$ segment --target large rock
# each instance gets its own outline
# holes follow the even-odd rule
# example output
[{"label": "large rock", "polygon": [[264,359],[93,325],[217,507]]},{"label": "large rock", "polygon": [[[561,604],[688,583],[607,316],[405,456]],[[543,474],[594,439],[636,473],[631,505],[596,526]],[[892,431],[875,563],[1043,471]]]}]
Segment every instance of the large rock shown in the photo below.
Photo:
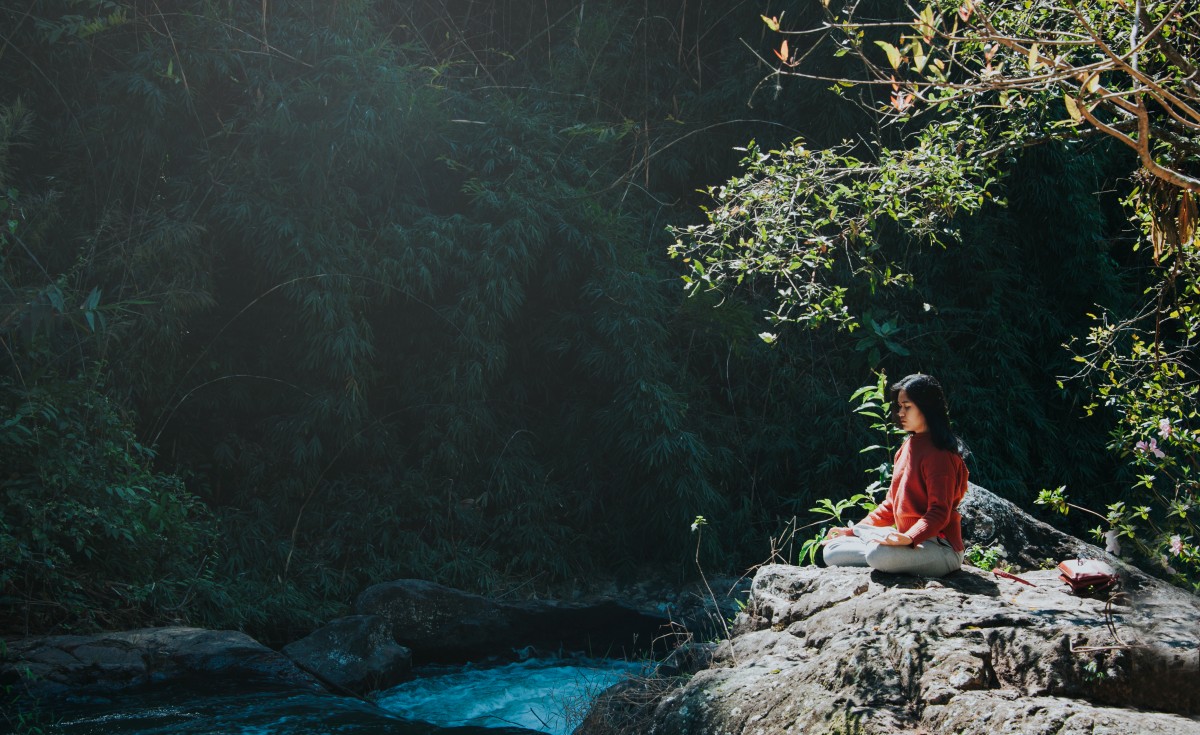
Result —
[{"label": "large rock", "polygon": [[554,651],[585,651],[597,655],[632,655],[635,649],[647,649],[669,621],[664,617],[639,610],[613,600],[601,600],[583,603],[540,600],[501,602],[422,580],[405,579],[374,585],[361,593],[355,604],[356,614],[381,616],[392,625],[395,642],[409,649],[422,661],[460,661],[513,653],[533,648]]},{"label": "large rock", "polygon": [[499,640],[509,640],[512,625],[509,615],[502,605],[488,598],[419,579],[404,579],[373,585],[360,594],[355,603],[355,612],[360,615],[375,615],[387,620],[393,627],[396,642],[408,648],[441,657],[485,647]]},{"label": "large rock", "polygon": [[359,615],[336,619],[304,638],[283,647],[282,652],[302,668],[337,690],[357,694],[390,687],[400,682],[411,668],[411,651],[395,643],[391,624],[382,617],[373,615]]},{"label": "large rock", "polygon": [[968,545],[977,544],[984,548],[999,547],[1005,559],[1023,568],[1039,568],[1048,559],[1060,560],[1084,556],[1095,556],[1117,565],[1141,578],[1145,575],[1092,545],[1058,530],[1023,511],[1014,504],[977,485],[971,484],[959,507],[962,517],[963,537]]},{"label": "large rock", "polygon": [[111,693],[143,685],[219,674],[223,681],[240,678],[315,691],[323,690],[319,683],[284,656],[264,646],[243,633],[182,627],[163,627],[87,636],[52,636],[11,641],[0,665],[0,685],[13,685],[16,691],[36,698],[75,694]]},{"label": "large rock", "polygon": [[738,618],[731,640],[722,643],[709,661],[699,658],[695,675],[626,683],[605,695],[576,735],[742,733],[748,734],[853,732],[868,735],[928,733],[1049,735],[1053,733],[1200,733],[1200,599],[1143,574],[1093,547],[1043,525],[975,486],[964,526],[990,529],[991,538],[967,539],[1004,545],[1010,556],[1033,566],[1044,557],[1105,557],[1123,573],[1123,592],[1112,599],[1077,597],[1050,570],[1021,573],[1034,587],[969,567],[941,580],[884,574],[865,569],[768,566],[757,571],[746,611]]},{"label": "large rock", "polygon": [[1025,574],[1035,588],[969,568],[939,581],[891,575],[863,569],[768,566],[757,573],[749,607],[736,626],[734,637],[719,648],[712,663],[678,687],[661,689],[651,702],[630,706],[646,689],[628,685],[596,708],[579,734],[638,732],[659,735],[694,733],[822,733],[852,731],[866,735],[923,732],[971,734],[1091,732],[1094,724],[1106,732],[1200,733],[1200,647],[1200,600],[1164,585],[1148,585],[1137,598],[1109,604],[1106,600],[1072,596],[1052,571]]}]

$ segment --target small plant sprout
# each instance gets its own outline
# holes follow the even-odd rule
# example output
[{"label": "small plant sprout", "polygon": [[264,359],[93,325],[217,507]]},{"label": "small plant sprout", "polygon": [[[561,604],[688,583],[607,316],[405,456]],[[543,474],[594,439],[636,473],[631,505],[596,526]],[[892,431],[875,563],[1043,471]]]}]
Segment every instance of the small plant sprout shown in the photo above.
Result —
[{"label": "small plant sprout", "polygon": [[977,544],[967,549],[965,556],[966,560],[975,567],[985,571],[989,571],[999,568],[1006,571],[1009,565],[1003,563],[1003,549],[997,545],[985,548]]},{"label": "small plant sprout", "polygon": [[814,564],[829,526],[850,526],[847,514],[852,508],[867,513],[875,509],[874,495],[879,489],[888,487],[891,477],[892,467],[891,458],[893,454],[892,440],[902,433],[891,420],[891,405],[887,398],[887,374],[881,371],[876,374],[876,382],[861,387],[852,394],[849,402],[858,404],[853,411],[872,420],[871,429],[879,433],[880,441],[863,448],[859,453],[884,452],[887,460],[867,471],[876,477],[863,491],[838,501],[827,498],[817,499],[817,504],[808,510],[822,519],[803,528],[820,525],[819,531],[801,545],[798,562]]}]

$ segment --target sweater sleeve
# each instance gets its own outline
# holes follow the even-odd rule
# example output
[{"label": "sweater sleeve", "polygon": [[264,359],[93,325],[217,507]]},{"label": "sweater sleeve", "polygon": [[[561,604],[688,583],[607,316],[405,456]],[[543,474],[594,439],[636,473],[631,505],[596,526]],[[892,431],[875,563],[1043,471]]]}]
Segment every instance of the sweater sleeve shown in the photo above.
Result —
[{"label": "sweater sleeve", "polygon": [[945,528],[954,509],[958,475],[956,464],[957,456],[947,452],[939,452],[933,455],[925,457],[921,464],[920,470],[923,483],[927,491],[927,508],[923,516],[907,530],[907,535],[912,539],[913,547],[936,536]]},{"label": "sweater sleeve", "polygon": [[862,525],[880,527],[885,527],[895,525],[895,519],[893,498],[890,491],[885,500],[881,503],[862,520],[857,525]]},{"label": "sweater sleeve", "polygon": [[[895,513],[895,496],[896,486],[894,480],[890,485],[884,500],[861,521],[854,525],[881,527],[893,526],[896,522]],[[899,471],[898,466],[903,455],[903,446],[895,452],[893,459],[893,474]]]}]

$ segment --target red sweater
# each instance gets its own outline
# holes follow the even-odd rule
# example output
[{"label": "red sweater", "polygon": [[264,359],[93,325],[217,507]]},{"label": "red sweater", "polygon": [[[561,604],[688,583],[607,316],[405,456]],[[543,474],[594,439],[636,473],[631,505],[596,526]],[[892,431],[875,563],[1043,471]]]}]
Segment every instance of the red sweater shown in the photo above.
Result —
[{"label": "red sweater", "polygon": [[892,526],[912,538],[914,547],[935,536],[945,538],[956,551],[964,551],[961,528],[961,517],[956,508],[967,490],[969,472],[958,453],[937,448],[928,433],[910,434],[896,454],[891,484],[886,499],[861,523],[874,526]]}]

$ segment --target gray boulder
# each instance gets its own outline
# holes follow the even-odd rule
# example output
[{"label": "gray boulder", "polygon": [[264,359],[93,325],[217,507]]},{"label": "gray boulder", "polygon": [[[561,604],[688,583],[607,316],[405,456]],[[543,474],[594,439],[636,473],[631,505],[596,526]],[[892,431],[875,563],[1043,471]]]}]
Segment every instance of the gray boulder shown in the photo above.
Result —
[{"label": "gray boulder", "polygon": [[1004,558],[1022,568],[1039,568],[1048,559],[1061,560],[1080,557],[1102,558],[1142,577],[1145,575],[1092,545],[1060,531],[1028,514],[1012,503],[979,486],[971,484],[959,507],[962,518],[963,536],[967,545],[977,544],[982,547],[1000,547]]},{"label": "gray boulder", "polygon": [[40,637],[7,642],[5,655],[0,664],[0,685],[12,685],[16,692],[39,698],[75,694],[106,694],[147,684],[218,675],[225,682],[240,679],[271,682],[305,690],[322,691],[319,683],[284,656],[264,646],[243,633],[183,627],[162,627],[87,636],[70,635]]},{"label": "gray boulder", "polygon": [[510,638],[511,622],[508,612],[502,605],[488,598],[419,579],[403,579],[371,586],[360,594],[355,603],[355,612],[359,615],[380,616],[392,625],[397,643],[411,649],[449,655],[485,647],[497,640]]},{"label": "gray boulder", "polygon": [[1096,546],[1061,531],[1033,517],[1014,504],[977,485],[971,484],[960,506],[964,540],[968,546],[976,544],[984,548],[999,547],[1005,560],[1020,569],[1037,569],[1068,559],[1099,559],[1114,567],[1122,576],[1122,588],[1126,593],[1137,594],[1144,590],[1161,589],[1172,589],[1153,576]]},{"label": "gray boulder", "polygon": [[357,694],[390,687],[400,682],[411,669],[411,651],[395,643],[391,624],[384,618],[374,615],[358,615],[336,619],[302,639],[283,647],[282,652],[298,665],[335,689]]},{"label": "gray boulder", "polygon": [[362,592],[355,603],[356,614],[381,616],[391,624],[396,642],[409,649],[422,661],[460,661],[535,651],[586,651],[598,655],[631,655],[636,647],[646,648],[660,633],[667,619],[610,599],[581,602],[534,600],[503,602],[422,580],[404,579],[375,585]]},{"label": "gray boulder", "polygon": [[695,674],[627,682],[607,692],[575,735],[742,733],[748,734],[853,732],[868,735],[947,732],[962,735],[1092,733],[1200,734],[1200,599],[1144,574],[1091,546],[1042,524],[984,490],[973,486],[963,510],[968,543],[1003,544],[1010,558],[1035,568],[1042,558],[1103,557],[1120,570],[1124,581],[1119,595],[1093,598],[1074,596],[1053,570],[1021,572],[1028,585],[970,567],[939,580],[879,573],[867,569],[764,566],[756,572],[747,609],[737,618],[731,639],[721,643],[710,660],[698,659]]},{"label": "gray boulder", "polygon": [[638,732],[656,735],[695,733],[809,733],[852,732],[875,735],[921,732],[953,732],[962,735],[1009,733],[1032,735],[1069,732],[1200,733],[1200,689],[1194,685],[1200,673],[1200,600],[1160,583],[1133,599],[1106,600],[1075,597],[1049,570],[1023,574],[1036,588],[970,568],[940,580],[887,575],[863,569],[768,566],[757,572],[748,609],[738,620],[732,639],[721,644],[709,666],[669,687],[660,682],[630,684],[605,696],[576,735]]}]

